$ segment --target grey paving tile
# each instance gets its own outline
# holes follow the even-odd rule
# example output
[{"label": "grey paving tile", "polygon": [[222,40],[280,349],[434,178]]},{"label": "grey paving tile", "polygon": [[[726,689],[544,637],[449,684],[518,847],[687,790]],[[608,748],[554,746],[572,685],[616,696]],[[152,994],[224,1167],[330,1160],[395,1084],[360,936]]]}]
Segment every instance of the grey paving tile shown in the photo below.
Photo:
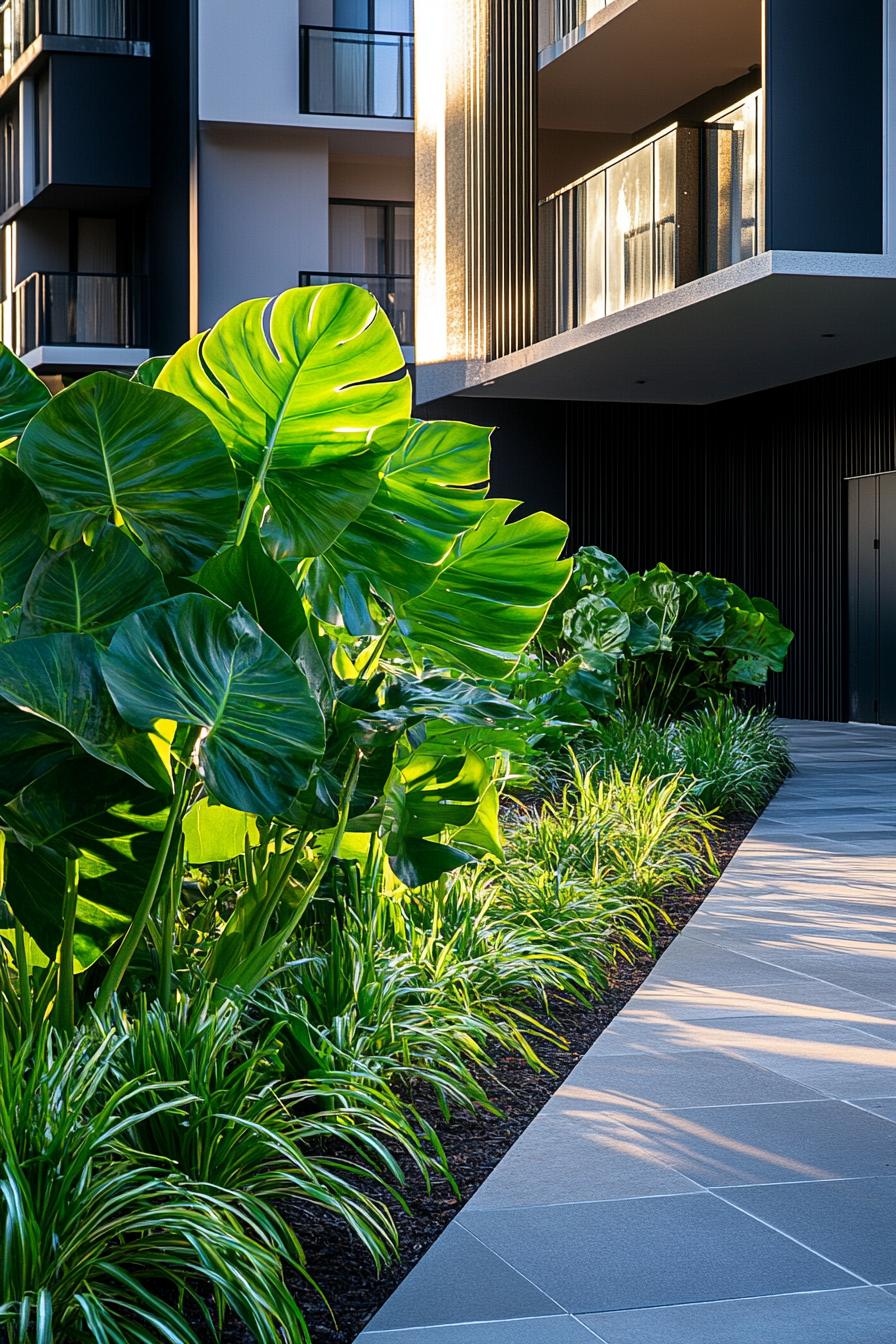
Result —
[{"label": "grey paving tile", "polygon": [[462,1224],[573,1314],[846,1286],[854,1280],[842,1270],[706,1193],[529,1209],[523,1219],[517,1211],[462,1211]]},{"label": "grey paving tile", "polygon": [[719,1187],[865,1176],[896,1176],[896,1135],[889,1120],[838,1101],[806,1102],[643,1112],[631,1115],[625,1125],[633,1134],[632,1149],[642,1155],[642,1160],[665,1161],[692,1180],[708,1187]]},{"label": "grey paving tile", "polygon": [[804,950],[785,950],[775,953],[776,961],[784,968],[825,981],[896,1006],[896,945],[882,942],[863,952],[815,952]]},{"label": "grey paving tile", "polygon": [[561,1314],[558,1306],[471,1235],[455,1220],[438,1239],[366,1327],[371,1331],[392,1330],[414,1327]]},{"label": "grey paving tile", "polygon": [[628,1134],[621,1137],[616,1129],[600,1117],[591,1117],[578,1102],[555,1097],[512,1147],[468,1203],[468,1207],[495,1208],[678,1193],[697,1190],[696,1185],[650,1151],[638,1152]]},{"label": "grey paving tile", "polygon": [[872,1283],[892,1282],[896,1276],[896,1178],[877,1178],[822,1182],[812,1181],[800,1184],[754,1186],[724,1191],[724,1198]]},{"label": "grey paving tile", "polygon": [[786,968],[769,965],[756,958],[750,958],[705,944],[698,946],[677,939],[659,960],[647,983],[656,987],[670,981],[689,985],[730,988],[761,985],[784,982],[789,977]]},{"label": "grey paving tile", "polygon": [[357,1344],[367,1340],[371,1344],[594,1344],[594,1334],[571,1316],[556,1317],[431,1327],[393,1331],[365,1331],[358,1338]]},{"label": "grey paving tile", "polygon": [[805,976],[790,975],[784,983],[727,989],[710,987],[678,988],[645,982],[613,1025],[633,1019],[645,1025],[659,1019],[695,1020],[737,1015],[793,1015],[809,1011],[813,1020],[836,1020],[863,1030],[866,1019],[882,1016],[889,1020],[896,1020],[896,1006],[827,982]]},{"label": "grey paving tile", "polygon": [[822,1292],[620,1312],[585,1316],[584,1320],[605,1344],[891,1344],[896,1337],[896,1303],[878,1288],[857,1288]]},{"label": "grey paving tile", "polygon": [[869,1033],[881,1045],[881,1039],[873,1036],[874,1031],[896,1030],[885,1026],[857,1030],[832,1022],[816,1022],[805,1017],[791,1018],[765,1016],[734,1016],[723,1018],[707,1018],[684,1020],[668,1019],[643,1026],[637,1023],[622,1024],[603,1033],[602,1052],[607,1054],[651,1051],[676,1052],[695,1050],[710,1050],[731,1054],[763,1067],[774,1068],[776,1059],[790,1055],[803,1056],[808,1053],[834,1060],[851,1050],[857,1054],[867,1049]]},{"label": "grey paving tile", "polygon": [[584,1057],[554,1095],[557,1102],[567,1098],[589,1103],[594,1110],[615,1112],[616,1108],[671,1107],[677,1108],[808,1099],[814,1095],[810,1089],[783,1079],[779,1075],[716,1051],[698,1050],[682,1053],[645,1052],[637,1055],[605,1055],[597,1048]]},{"label": "grey paving tile", "polygon": [[896,1098],[878,1099],[857,1101],[853,1104],[864,1110],[890,1121],[896,1123]]}]

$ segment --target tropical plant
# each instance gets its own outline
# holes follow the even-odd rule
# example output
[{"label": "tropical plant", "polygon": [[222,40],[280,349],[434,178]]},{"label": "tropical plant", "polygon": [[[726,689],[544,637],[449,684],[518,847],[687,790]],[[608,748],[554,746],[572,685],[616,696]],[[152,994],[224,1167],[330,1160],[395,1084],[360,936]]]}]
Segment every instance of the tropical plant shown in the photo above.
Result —
[{"label": "tropical plant", "polygon": [[6,458],[0,458],[0,601],[6,642],[0,645],[0,825],[6,838],[3,893],[14,918],[8,938],[20,988],[70,1029],[76,1017],[76,978],[87,972],[101,1016],[142,950],[150,949],[162,1002],[171,1000],[173,941],[184,863],[239,860],[243,879],[224,923],[200,951],[208,974],[224,989],[252,989],[288,944],[348,834],[380,848],[406,884],[430,881],[500,845],[494,782],[500,771],[494,712],[521,719],[496,693],[480,693],[463,677],[498,676],[512,669],[569,574],[563,524],[543,513],[512,521],[513,502],[487,499],[489,432],[473,426],[410,419],[410,384],[393,331],[371,295],[350,285],[331,285],[244,303],[165,362],[156,360],[131,380],[94,373],[49,399],[8,351],[1,354]]},{"label": "tropical plant", "polygon": [[724,814],[745,813],[754,815],[762,810],[792,768],[787,744],[770,710],[741,709],[725,697],[716,704],[695,711],[676,721],[661,723],[642,715],[611,715],[592,725],[583,754],[599,775],[615,769],[627,776],[638,768],[653,779],[677,775],[704,807]]},{"label": "tropical plant", "polygon": [[547,707],[562,712],[567,709],[569,680],[585,678],[590,689],[586,704],[599,715],[619,705],[626,710],[669,718],[739,686],[764,686],[770,671],[781,671],[793,634],[781,624],[777,609],[763,598],[751,598],[737,585],[706,573],[680,574],[661,564],[642,574],[629,574],[618,561],[595,547],[584,547],[576,555],[572,582],[554,605],[540,636],[556,686],[545,689]]},{"label": "tropical plant", "polygon": [[69,1344],[78,1340],[105,1344],[199,1344],[205,1329],[219,1337],[225,1308],[233,1311],[260,1344],[309,1339],[302,1315],[283,1278],[282,1257],[273,1252],[265,1224],[254,1226],[251,1211],[238,1212],[236,1199],[224,1200],[215,1184],[194,1182],[155,1155],[134,1153],[126,1134],[157,1123],[185,1121],[194,1102],[182,1084],[162,1088],[140,1078],[114,1084],[114,1033],[80,1034],[62,1043],[44,1026],[25,1048],[10,1052],[0,1034],[0,1235],[5,1252],[0,1259],[0,1337],[9,1344]]}]

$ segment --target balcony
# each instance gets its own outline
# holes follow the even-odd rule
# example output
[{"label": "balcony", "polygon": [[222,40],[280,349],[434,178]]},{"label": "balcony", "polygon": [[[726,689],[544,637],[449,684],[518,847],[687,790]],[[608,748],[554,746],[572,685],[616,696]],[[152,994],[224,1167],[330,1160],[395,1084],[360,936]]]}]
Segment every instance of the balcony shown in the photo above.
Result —
[{"label": "balcony", "polygon": [[2,36],[2,64],[0,75],[6,74],[32,43],[42,36],[130,42],[142,42],[148,39],[148,0],[5,0],[0,6],[0,32]]},{"label": "balcony", "polygon": [[35,272],[15,287],[12,297],[13,348],[20,357],[43,347],[126,348],[144,350],[148,342],[147,278],[142,276],[53,272]]},{"label": "balcony", "polygon": [[414,346],[414,278],[410,275],[392,275],[302,272],[299,276],[299,285],[318,285],[332,283],[347,283],[354,284],[371,292],[389,318],[401,345],[406,348]]},{"label": "balcony", "polygon": [[300,110],[304,113],[371,118],[413,119],[413,38],[412,34],[302,26],[300,32],[301,76]]},{"label": "balcony", "polygon": [[761,188],[757,130],[761,95],[756,94],[711,123],[701,126],[675,125],[544,200],[539,207],[539,340],[624,310],[757,254],[760,249],[758,206]]}]

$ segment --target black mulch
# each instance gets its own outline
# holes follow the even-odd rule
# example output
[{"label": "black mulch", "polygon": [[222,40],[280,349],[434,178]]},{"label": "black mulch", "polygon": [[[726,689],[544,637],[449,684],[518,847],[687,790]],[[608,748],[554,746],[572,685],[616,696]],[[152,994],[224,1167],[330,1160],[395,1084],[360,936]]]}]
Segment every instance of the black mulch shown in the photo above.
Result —
[{"label": "black mulch", "polygon": [[[317,1211],[309,1224],[297,1209],[297,1223],[306,1252],[308,1269],[332,1305],[337,1321],[333,1320],[326,1305],[302,1284],[295,1284],[315,1344],[350,1344],[477,1188],[647,976],[659,956],[703,902],[717,879],[713,878],[695,892],[670,891],[661,902],[671,922],[658,930],[655,953],[618,964],[604,998],[587,1007],[558,1000],[552,1007],[551,1027],[568,1042],[567,1048],[541,1044],[537,1053],[553,1072],[534,1072],[517,1054],[497,1058],[495,1075],[482,1080],[502,1115],[459,1113],[446,1123],[434,1105],[426,1117],[438,1131],[460,1192],[459,1199],[445,1181],[436,1182],[428,1193],[417,1173],[410,1174],[403,1192],[411,1213],[395,1208],[402,1258],[378,1276],[369,1257],[338,1218]],[[730,861],[753,824],[753,818],[732,820],[714,836],[713,844],[720,870]],[[227,1344],[243,1344],[249,1337],[236,1322],[222,1335]]]}]

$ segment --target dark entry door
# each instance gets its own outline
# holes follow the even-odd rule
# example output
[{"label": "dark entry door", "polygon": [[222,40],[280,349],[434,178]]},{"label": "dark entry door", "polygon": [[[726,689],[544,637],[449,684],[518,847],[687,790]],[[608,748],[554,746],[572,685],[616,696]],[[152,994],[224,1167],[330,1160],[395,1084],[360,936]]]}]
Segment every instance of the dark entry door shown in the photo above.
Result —
[{"label": "dark entry door", "polygon": [[896,471],[879,475],[852,479],[848,481],[850,718],[856,721],[896,724]]}]

